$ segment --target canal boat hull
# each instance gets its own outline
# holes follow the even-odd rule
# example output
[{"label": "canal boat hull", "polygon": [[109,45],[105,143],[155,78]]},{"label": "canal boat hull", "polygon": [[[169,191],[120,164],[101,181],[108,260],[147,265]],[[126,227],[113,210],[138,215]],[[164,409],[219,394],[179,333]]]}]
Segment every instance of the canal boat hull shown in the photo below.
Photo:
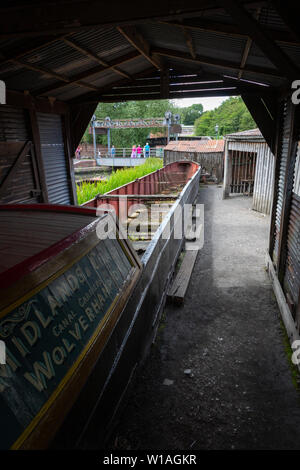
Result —
[{"label": "canal boat hull", "polygon": [[[0,394],[0,408],[7,411],[5,416],[10,432],[2,442],[2,448],[31,449],[50,448],[99,448],[104,444],[112,428],[124,397],[135,373],[144,360],[155,337],[168,290],[178,257],[183,247],[184,237],[173,237],[176,225],[184,223],[178,219],[178,210],[186,204],[192,204],[197,196],[199,186],[200,168],[191,162],[194,168],[185,168],[186,181],[140,259],[124,234],[124,230],[116,218],[116,240],[100,240],[96,227],[109,221],[113,215],[103,207],[103,199],[97,198],[86,208],[38,205],[34,206],[0,206],[0,216],[5,213],[38,211],[51,214],[64,213],[66,220],[75,214],[87,217],[88,222],[49,247],[6,269],[0,274],[1,286],[1,311],[2,331],[15,358],[10,364],[10,369],[0,366],[0,384],[7,386]],[[70,338],[56,337],[53,328],[56,319],[72,311],[81,316],[91,306],[88,292],[79,288],[69,293],[65,301],[50,307],[59,315],[51,320],[52,335],[46,335],[46,322],[52,311],[43,303],[47,293],[51,297],[58,295],[54,283],[60,282],[61,276],[70,277],[78,266],[84,270],[93,250],[97,250],[100,266],[88,265],[88,271],[92,271],[91,278],[103,279],[101,273],[106,272],[106,280],[101,282],[101,295],[112,283],[120,288],[107,294],[110,299],[103,307],[98,321],[93,322],[89,333],[82,342],[75,355],[68,360],[59,355],[60,339],[65,338],[64,348],[71,347]],[[162,182],[161,175],[152,176],[145,182],[133,182],[149,194],[153,196]],[[26,342],[29,338],[30,323],[37,322],[37,317],[40,321],[39,328],[41,337],[31,338],[31,349]],[[28,372],[26,386],[22,391],[17,386],[17,381],[9,383],[9,374],[16,378],[21,370],[24,387],[24,371]],[[25,318],[20,315],[20,309],[29,304],[32,300],[36,301],[37,312],[33,309]],[[50,353],[56,374],[51,375],[47,367],[45,351]],[[79,299],[87,298],[87,305],[78,305]],[[124,191],[129,195],[128,188],[118,188],[119,195]],[[84,331],[87,320],[81,319],[80,324]],[[34,390],[33,382],[40,387],[45,384],[42,390]],[[5,396],[10,387],[17,393]],[[167,226],[170,233],[169,238],[164,236]],[[111,202],[116,203],[115,194],[111,194]],[[37,379],[38,370],[42,378],[39,385]],[[6,325],[14,325],[12,332]],[[91,281],[87,288],[94,289]],[[133,185],[129,191],[137,191]]]}]

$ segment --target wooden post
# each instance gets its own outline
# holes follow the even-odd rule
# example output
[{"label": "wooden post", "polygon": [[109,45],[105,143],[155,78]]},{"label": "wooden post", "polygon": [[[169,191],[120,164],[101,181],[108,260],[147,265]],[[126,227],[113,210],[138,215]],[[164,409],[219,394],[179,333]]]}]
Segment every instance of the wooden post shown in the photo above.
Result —
[{"label": "wooden post", "polygon": [[37,163],[41,190],[42,198],[42,202],[47,203],[49,202],[47,187],[45,171],[44,166],[41,149],[40,136],[38,124],[36,111],[33,102],[29,109],[29,114],[31,126],[32,134],[32,138],[34,146],[36,159]]},{"label": "wooden post", "polygon": [[70,114],[68,113],[64,115],[63,114],[62,118],[64,146],[65,150],[65,154],[67,161],[67,168],[69,183],[71,191],[72,201],[73,204],[77,205],[77,193],[76,186],[74,169],[73,160],[73,153],[72,149],[73,149],[71,138],[70,125]]},{"label": "wooden post", "polygon": [[224,199],[229,196],[230,192],[230,185],[232,181],[232,156],[229,155],[229,149],[228,151],[229,143],[229,142],[226,138],[225,142],[224,171],[223,192],[223,199]]}]

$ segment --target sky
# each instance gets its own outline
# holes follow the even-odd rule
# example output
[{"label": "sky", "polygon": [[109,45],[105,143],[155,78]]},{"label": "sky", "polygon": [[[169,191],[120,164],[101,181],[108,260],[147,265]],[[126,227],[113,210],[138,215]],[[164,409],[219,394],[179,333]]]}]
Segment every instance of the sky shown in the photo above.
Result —
[{"label": "sky", "polygon": [[185,107],[200,103],[203,105],[203,109],[204,111],[208,111],[213,109],[219,106],[222,102],[228,98],[229,97],[223,96],[225,97],[213,97],[195,98],[191,98],[177,99],[173,100],[175,105],[181,107]]}]

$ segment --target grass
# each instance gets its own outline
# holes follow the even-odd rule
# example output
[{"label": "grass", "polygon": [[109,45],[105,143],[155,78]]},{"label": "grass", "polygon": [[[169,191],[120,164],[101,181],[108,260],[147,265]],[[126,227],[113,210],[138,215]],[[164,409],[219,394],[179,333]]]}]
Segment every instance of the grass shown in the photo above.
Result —
[{"label": "grass", "polygon": [[163,160],[159,158],[149,158],[146,162],[141,165],[135,167],[117,170],[112,172],[111,176],[105,181],[101,181],[97,184],[83,183],[79,186],[77,184],[77,189],[78,205],[82,204],[89,200],[94,198],[99,194],[103,194],[119,187],[136,179],[146,175],[163,167]]}]

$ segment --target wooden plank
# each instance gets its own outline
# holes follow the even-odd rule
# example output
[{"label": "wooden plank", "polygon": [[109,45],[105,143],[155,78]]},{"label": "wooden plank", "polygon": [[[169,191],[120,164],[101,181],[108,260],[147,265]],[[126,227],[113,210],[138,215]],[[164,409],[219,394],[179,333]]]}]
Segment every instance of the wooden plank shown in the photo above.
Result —
[{"label": "wooden plank", "polygon": [[197,258],[198,250],[190,250],[185,253],[183,260],[178,273],[167,295],[167,298],[178,304],[182,304],[184,302],[184,298],[188,287],[191,276],[196,259]]}]

